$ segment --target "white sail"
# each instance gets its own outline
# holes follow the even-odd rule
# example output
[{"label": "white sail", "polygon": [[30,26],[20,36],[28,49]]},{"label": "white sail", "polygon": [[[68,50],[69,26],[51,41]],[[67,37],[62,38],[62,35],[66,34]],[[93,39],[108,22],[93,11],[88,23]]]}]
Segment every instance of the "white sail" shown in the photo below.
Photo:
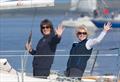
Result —
[{"label": "white sail", "polygon": [[19,0],[15,1],[9,1],[5,2],[7,1],[3,2],[0,2],[0,10],[10,9],[14,9],[25,8],[40,7],[43,7],[54,6],[54,0]]},{"label": "white sail", "polygon": [[[93,12],[94,9],[96,9],[96,0],[71,0],[67,1],[64,3],[59,3],[58,1],[52,0],[22,0],[12,1],[8,1],[4,0],[6,1],[1,1],[0,4],[0,12],[1,10],[0,14],[3,15],[8,14],[6,15],[11,14],[19,14],[21,13],[25,15],[26,14],[31,14],[28,12],[31,12],[32,13],[34,8],[35,9],[37,10],[37,13],[45,15],[45,14],[49,15],[56,14],[64,14],[66,12],[75,12],[77,11],[81,13],[82,12],[89,13]],[[20,8],[21,10],[18,13],[18,11]],[[44,11],[44,13],[40,12],[43,11]],[[48,12],[48,10],[50,11],[52,12]],[[14,12],[16,13],[13,13]]]},{"label": "white sail", "polygon": [[93,12],[96,8],[97,10],[97,1],[95,0],[79,0],[78,5],[78,7],[79,11],[84,12]]}]

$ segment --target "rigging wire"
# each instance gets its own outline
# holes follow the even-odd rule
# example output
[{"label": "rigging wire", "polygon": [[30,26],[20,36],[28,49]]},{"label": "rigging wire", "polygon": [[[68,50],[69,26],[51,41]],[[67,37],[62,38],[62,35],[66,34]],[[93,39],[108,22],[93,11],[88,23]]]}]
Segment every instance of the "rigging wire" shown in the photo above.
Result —
[{"label": "rigging wire", "polygon": [[[32,0],[31,1],[31,9],[32,7],[34,11],[33,15],[31,23],[32,22],[30,29],[29,37],[28,38],[27,43],[30,44],[32,43],[32,32],[34,24],[35,14],[36,16],[35,12],[36,14],[36,8],[35,10],[32,6]],[[30,53],[26,50],[24,55],[26,56],[24,60],[25,60],[24,64],[25,62],[24,67],[25,68],[27,60],[27,55]]]},{"label": "rigging wire", "polygon": [[[34,24],[35,17],[36,15],[36,10],[38,9],[34,8],[33,8],[32,4],[32,0],[31,1],[31,9],[33,9],[33,13],[34,12],[32,17],[32,21],[31,22],[33,23],[31,23],[29,36],[27,41],[28,45],[32,44],[32,32]],[[24,54],[22,58],[23,58],[23,74],[26,69],[26,66],[28,58],[27,55],[29,55],[29,53],[26,49],[24,53]]]},{"label": "rigging wire", "polygon": [[98,56],[97,55],[99,54],[99,50],[97,50],[97,52],[95,56],[95,58],[93,62],[92,69],[91,67],[90,75],[92,75],[94,70],[97,59]]}]

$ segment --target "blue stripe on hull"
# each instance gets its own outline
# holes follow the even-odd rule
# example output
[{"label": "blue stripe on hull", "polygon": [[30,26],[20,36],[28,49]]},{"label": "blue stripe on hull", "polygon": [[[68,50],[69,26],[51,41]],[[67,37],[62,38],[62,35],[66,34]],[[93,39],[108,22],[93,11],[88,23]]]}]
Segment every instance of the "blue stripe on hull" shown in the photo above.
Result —
[{"label": "blue stripe on hull", "polygon": [[[108,22],[109,21],[101,20],[91,20],[98,28],[101,28],[105,25],[103,24]],[[112,25],[112,28],[120,28],[120,21],[113,21],[115,20],[111,21]]]}]

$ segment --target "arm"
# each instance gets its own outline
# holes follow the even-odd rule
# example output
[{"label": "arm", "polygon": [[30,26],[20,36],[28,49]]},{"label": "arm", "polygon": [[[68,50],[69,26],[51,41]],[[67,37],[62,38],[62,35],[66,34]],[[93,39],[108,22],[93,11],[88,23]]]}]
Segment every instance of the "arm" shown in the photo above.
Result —
[{"label": "arm", "polygon": [[35,55],[36,54],[36,50],[31,49],[33,50],[29,51],[29,52],[31,55]]},{"label": "arm", "polygon": [[89,49],[90,49],[95,45],[101,42],[104,37],[105,37],[106,33],[110,30],[112,25],[111,24],[109,21],[107,24],[104,24],[104,28],[100,35],[96,38],[88,40],[86,44],[86,48]]},{"label": "arm", "polygon": [[33,50],[32,47],[31,42],[29,43],[27,42],[25,46],[26,50],[32,55],[36,54],[36,50]]},{"label": "arm", "polygon": [[60,42],[62,34],[64,30],[64,29],[61,24],[60,24],[57,29],[55,29],[56,34],[55,35],[52,39],[51,43],[52,42],[54,44],[56,44]]},{"label": "arm", "polygon": [[56,44],[60,42],[61,39],[62,38],[56,35],[54,35],[50,43],[52,44]]}]

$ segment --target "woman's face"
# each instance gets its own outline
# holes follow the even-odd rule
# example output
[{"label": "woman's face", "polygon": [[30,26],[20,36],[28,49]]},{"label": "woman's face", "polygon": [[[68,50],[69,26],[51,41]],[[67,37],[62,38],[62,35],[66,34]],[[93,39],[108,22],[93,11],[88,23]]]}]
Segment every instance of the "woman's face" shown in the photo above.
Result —
[{"label": "woman's face", "polygon": [[87,38],[87,32],[83,29],[79,29],[76,35],[77,35],[78,39],[81,41],[82,41]]},{"label": "woman's face", "polygon": [[46,25],[43,25],[42,28],[43,35],[48,36],[46,35],[50,35],[51,30],[50,26]]}]

